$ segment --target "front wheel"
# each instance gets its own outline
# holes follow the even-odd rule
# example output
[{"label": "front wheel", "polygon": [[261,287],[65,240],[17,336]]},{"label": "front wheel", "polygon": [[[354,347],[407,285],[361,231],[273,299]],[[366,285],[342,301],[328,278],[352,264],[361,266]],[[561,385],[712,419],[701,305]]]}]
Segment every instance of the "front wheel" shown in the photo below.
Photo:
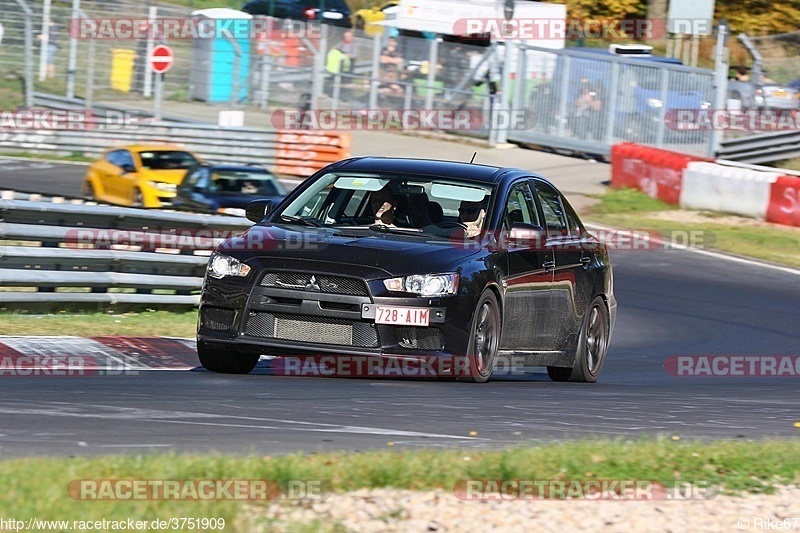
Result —
[{"label": "front wheel", "polygon": [[574,368],[547,367],[549,377],[554,381],[595,382],[598,378],[604,364],[609,342],[609,314],[604,300],[599,295],[592,302],[584,318],[579,337]]},{"label": "front wheel", "polygon": [[85,200],[90,201],[96,200],[96,195],[94,187],[91,181],[87,179],[83,183],[81,193],[82,196]]},{"label": "front wheel", "polygon": [[212,372],[227,374],[247,374],[253,370],[258,362],[260,356],[241,352],[232,347],[218,346],[209,344],[202,342],[198,342],[197,347],[198,357],[201,364],[204,368]]},{"label": "front wheel", "polygon": [[486,290],[481,296],[472,320],[468,349],[468,356],[466,362],[465,376],[459,376],[462,380],[478,383],[483,383],[489,380],[497,360],[502,322],[500,315],[497,299],[491,290]]}]

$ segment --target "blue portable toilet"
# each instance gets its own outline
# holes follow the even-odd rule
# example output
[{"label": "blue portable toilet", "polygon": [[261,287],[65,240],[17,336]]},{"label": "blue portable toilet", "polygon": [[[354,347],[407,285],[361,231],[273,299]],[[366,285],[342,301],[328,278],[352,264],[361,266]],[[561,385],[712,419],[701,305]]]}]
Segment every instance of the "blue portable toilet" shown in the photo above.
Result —
[{"label": "blue portable toilet", "polygon": [[192,55],[192,65],[189,78],[192,99],[208,102],[230,102],[235,86],[237,86],[237,101],[247,100],[250,63],[250,41],[249,37],[252,15],[237,10],[225,8],[213,8],[194,11],[191,15],[198,21],[208,20],[215,22],[198,27],[215,28],[209,39],[205,36],[193,40]]}]

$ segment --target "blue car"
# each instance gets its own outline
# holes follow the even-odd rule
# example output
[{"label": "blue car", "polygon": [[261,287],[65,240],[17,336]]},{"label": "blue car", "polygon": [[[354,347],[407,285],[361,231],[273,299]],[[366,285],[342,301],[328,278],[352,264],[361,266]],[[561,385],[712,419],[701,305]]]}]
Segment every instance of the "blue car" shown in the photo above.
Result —
[{"label": "blue car", "polygon": [[283,185],[273,173],[261,167],[252,166],[213,165],[204,164],[190,168],[179,186],[172,206],[178,209],[199,212],[245,216],[245,209],[250,202],[257,199],[270,200],[277,206],[287,194]]},{"label": "blue car", "polygon": [[335,26],[347,28],[352,27],[350,8],[344,0],[251,0],[243,6],[242,11],[254,15],[261,15],[284,19],[289,19],[306,22],[314,20]]}]

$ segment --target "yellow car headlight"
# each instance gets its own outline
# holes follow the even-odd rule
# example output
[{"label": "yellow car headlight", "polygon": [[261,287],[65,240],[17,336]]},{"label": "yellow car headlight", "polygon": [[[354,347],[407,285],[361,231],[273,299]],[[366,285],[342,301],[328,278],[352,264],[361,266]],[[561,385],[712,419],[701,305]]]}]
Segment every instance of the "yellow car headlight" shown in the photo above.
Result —
[{"label": "yellow car headlight", "polygon": [[176,184],[162,182],[150,181],[147,183],[154,188],[160,191],[167,192],[176,192],[177,188]]}]

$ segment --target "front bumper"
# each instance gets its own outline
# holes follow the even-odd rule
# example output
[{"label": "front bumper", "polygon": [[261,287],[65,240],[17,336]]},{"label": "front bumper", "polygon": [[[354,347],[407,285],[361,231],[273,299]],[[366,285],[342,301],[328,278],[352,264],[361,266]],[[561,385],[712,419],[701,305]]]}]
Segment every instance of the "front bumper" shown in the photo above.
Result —
[{"label": "front bumper", "polygon": [[[313,274],[322,278],[339,280],[342,286],[363,287],[359,294],[334,294],[300,288],[262,285],[263,272],[249,280],[226,278],[221,280],[207,279],[203,290],[198,325],[198,342],[229,345],[241,350],[272,356],[311,356],[324,354],[407,357],[462,355],[467,353],[468,332],[477,299],[465,294],[434,298],[388,295],[381,280],[371,281],[347,276],[291,271],[301,277]],[[430,325],[426,327],[375,324],[375,310],[378,305],[430,309]]]}]

